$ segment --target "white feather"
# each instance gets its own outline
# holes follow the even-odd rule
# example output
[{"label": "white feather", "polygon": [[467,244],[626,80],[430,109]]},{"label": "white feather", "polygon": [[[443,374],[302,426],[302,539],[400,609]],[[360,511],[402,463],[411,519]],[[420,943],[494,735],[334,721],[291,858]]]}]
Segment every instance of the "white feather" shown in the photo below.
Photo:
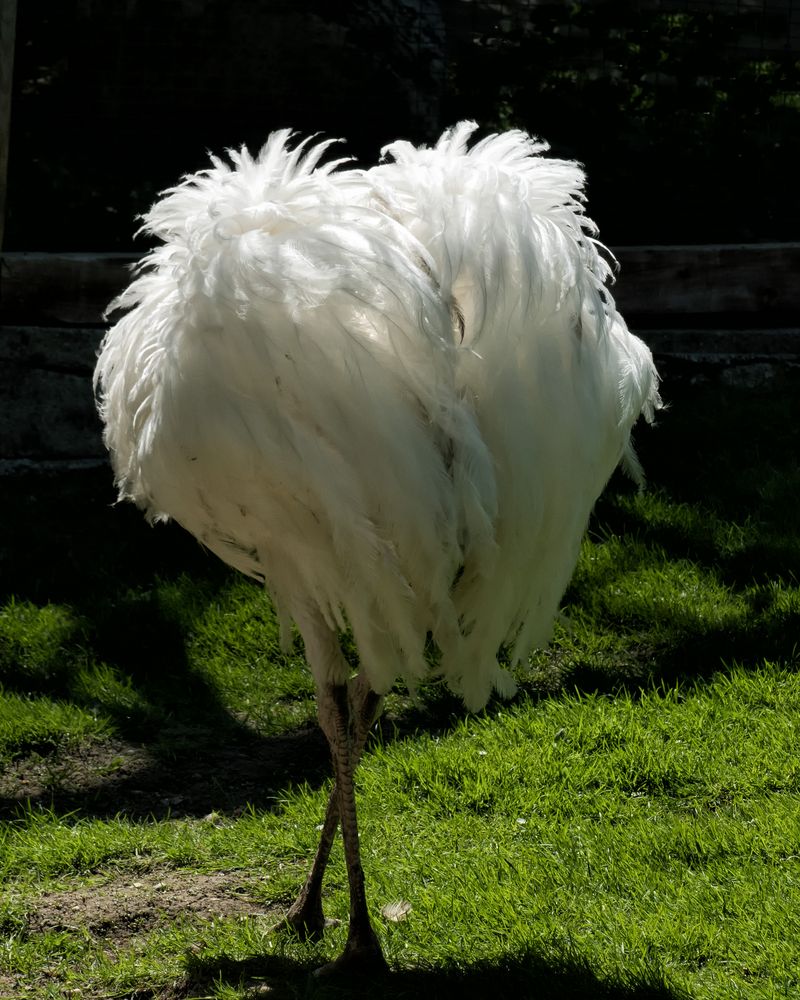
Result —
[{"label": "white feather", "polygon": [[372,688],[385,693],[399,675],[411,684],[427,670],[423,652],[429,632],[440,647],[442,674],[472,710],[484,705],[494,687],[503,695],[513,694],[513,680],[497,663],[498,648],[510,643],[514,661],[547,640],[594,502],[620,459],[637,468],[629,440],[633,422],[659,405],[655,370],[647,347],[629,333],[603,286],[610,273],[582,210],[583,175],[577,165],[540,156],[546,147],[518,131],[491,137],[468,149],[473,123],[460,123],[429,150],[398,142],[386,149],[392,160],[365,172],[319,164],[328,142],[289,148],[289,133],[275,133],[256,159],[244,150],[183,181],[151,209],[143,227],[163,240],[114,306],[129,310],[104,339],[95,376],[121,497],[135,500],[154,518],[173,517],[228,563],[267,584],[285,627],[318,608],[333,627],[350,627]]}]

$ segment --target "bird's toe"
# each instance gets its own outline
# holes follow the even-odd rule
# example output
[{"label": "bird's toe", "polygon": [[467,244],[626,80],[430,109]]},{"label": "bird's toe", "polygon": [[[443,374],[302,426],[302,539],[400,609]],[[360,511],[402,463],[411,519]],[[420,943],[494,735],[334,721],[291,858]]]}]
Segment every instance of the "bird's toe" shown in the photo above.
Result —
[{"label": "bird's toe", "polygon": [[313,974],[315,978],[322,979],[338,977],[345,977],[377,978],[387,975],[390,971],[377,939],[372,935],[369,939],[358,942],[348,941],[344,951],[337,959],[318,968]]},{"label": "bird's toe", "polygon": [[284,933],[288,932],[294,935],[303,942],[316,942],[322,939],[326,928],[339,925],[339,920],[325,918],[321,910],[308,911],[292,907],[285,916],[272,927],[272,933]]}]

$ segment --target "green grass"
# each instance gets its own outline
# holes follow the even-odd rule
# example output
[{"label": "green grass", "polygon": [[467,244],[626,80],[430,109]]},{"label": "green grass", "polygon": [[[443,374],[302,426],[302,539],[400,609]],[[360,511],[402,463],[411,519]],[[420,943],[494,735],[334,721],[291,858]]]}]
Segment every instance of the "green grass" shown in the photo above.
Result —
[{"label": "green grass", "polygon": [[[435,685],[414,702],[400,689],[388,698],[388,714],[358,771],[359,810],[370,901],[393,976],[377,989],[387,997],[500,996],[637,1000],[774,1000],[800,995],[800,514],[800,383],[790,376],[766,393],[667,381],[672,408],[638,441],[651,486],[641,495],[617,478],[597,509],[551,650],[535,654],[520,673],[521,695],[472,718]],[[227,571],[176,528],[148,528],[135,510],[113,506],[107,473],[3,481],[0,577],[0,998],[233,998],[373,995],[373,985],[314,985],[308,973],[343,947],[345,926],[333,927],[319,946],[271,935],[270,926],[298,888],[313,852],[328,786],[327,752],[314,723],[313,689],[298,642],[289,656],[279,652],[275,619],[260,590]],[[324,892],[328,915],[346,920],[348,903],[341,847],[337,842]],[[394,899],[411,903],[408,919],[393,923],[379,911]]]}]

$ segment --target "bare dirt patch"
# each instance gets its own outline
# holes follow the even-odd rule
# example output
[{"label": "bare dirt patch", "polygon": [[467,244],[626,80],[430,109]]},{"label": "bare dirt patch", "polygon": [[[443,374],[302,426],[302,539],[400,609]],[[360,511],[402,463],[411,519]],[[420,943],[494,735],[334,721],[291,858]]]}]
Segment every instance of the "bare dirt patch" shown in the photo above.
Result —
[{"label": "bare dirt patch", "polygon": [[52,931],[87,931],[95,936],[111,940],[117,947],[131,938],[178,919],[195,918],[202,920],[255,916],[277,916],[279,908],[272,908],[254,898],[253,892],[258,883],[255,877],[232,871],[205,874],[177,872],[162,868],[145,873],[127,874],[101,884],[44,893],[33,901],[27,920],[27,929],[33,933]]},{"label": "bare dirt patch", "polygon": [[326,780],[330,770],[327,746],[317,726],[309,726],[288,734],[264,738],[248,734],[235,739],[226,734],[217,737],[203,730],[164,732],[160,741],[151,745],[111,738],[29,754],[0,769],[0,818],[13,815],[26,803],[97,816],[127,815],[132,818],[202,816],[214,811],[236,814],[250,805],[260,809],[272,809],[287,783],[305,780],[315,782]]}]

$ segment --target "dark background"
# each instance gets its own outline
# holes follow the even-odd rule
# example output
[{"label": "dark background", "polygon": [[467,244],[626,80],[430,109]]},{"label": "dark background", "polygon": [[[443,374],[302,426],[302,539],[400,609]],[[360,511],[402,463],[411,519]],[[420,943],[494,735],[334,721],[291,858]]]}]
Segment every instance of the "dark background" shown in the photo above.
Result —
[{"label": "dark background", "polygon": [[381,145],[397,137],[431,142],[446,125],[468,116],[488,128],[522,127],[550,141],[554,153],[583,161],[589,173],[590,214],[600,224],[603,241],[614,245],[796,240],[800,233],[800,0],[643,0],[639,2],[484,3],[477,0],[295,0],[25,0],[19,5],[12,110],[6,250],[89,251],[133,249],[136,215],[148,207],[158,191],[207,163],[207,152],[245,144],[254,150],[279,126],[348,138],[346,149],[365,163],[375,162]]}]

